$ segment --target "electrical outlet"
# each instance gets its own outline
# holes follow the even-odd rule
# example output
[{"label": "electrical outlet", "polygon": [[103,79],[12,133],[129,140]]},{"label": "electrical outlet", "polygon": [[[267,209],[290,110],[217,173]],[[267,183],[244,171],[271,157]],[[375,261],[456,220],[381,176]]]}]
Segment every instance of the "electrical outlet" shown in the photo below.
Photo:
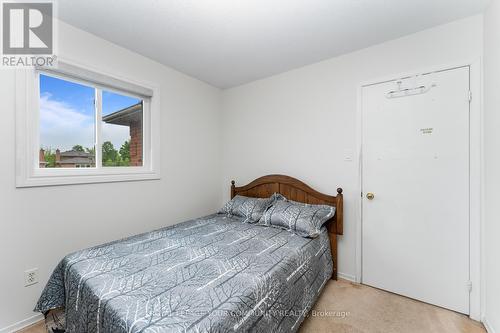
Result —
[{"label": "electrical outlet", "polygon": [[38,283],[38,268],[35,268],[27,270],[23,273],[25,273],[25,287],[28,286]]}]

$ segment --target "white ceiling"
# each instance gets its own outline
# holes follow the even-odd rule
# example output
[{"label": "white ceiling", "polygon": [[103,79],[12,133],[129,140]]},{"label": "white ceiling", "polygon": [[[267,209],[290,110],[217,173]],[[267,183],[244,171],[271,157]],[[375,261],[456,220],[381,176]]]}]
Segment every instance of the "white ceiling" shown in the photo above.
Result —
[{"label": "white ceiling", "polygon": [[490,0],[70,0],[58,1],[59,16],[64,21],[220,88],[228,88],[362,48],[481,12]]}]

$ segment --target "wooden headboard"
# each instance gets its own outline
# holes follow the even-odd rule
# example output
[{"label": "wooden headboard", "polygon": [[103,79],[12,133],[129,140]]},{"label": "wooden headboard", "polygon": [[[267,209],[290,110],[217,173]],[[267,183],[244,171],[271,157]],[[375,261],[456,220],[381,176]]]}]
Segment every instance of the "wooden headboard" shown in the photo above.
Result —
[{"label": "wooden headboard", "polygon": [[279,193],[283,195],[287,198],[294,201],[312,204],[324,204],[336,207],[336,212],[333,218],[328,221],[327,225],[330,241],[331,251],[333,262],[333,272],[332,279],[337,279],[337,270],[338,266],[337,253],[337,235],[343,235],[343,203],[342,188],[337,188],[337,195],[335,196],[320,193],[301,181],[292,177],[283,175],[269,175],[258,178],[246,185],[239,187],[235,186],[235,181],[231,181],[231,199],[236,195],[241,195],[251,197],[266,198],[270,196],[274,193]]}]

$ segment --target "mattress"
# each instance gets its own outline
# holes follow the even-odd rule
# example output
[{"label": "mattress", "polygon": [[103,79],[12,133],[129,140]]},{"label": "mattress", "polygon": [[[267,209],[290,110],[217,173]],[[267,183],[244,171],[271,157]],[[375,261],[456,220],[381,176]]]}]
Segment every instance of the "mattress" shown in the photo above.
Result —
[{"label": "mattress", "polygon": [[34,310],[45,313],[52,309],[64,309],[66,332],[295,332],[333,272],[328,235],[324,227],[319,237],[313,239],[301,237],[282,229],[243,223],[241,219],[220,214],[214,214],[172,226],[69,254],[58,264],[48,282]]}]

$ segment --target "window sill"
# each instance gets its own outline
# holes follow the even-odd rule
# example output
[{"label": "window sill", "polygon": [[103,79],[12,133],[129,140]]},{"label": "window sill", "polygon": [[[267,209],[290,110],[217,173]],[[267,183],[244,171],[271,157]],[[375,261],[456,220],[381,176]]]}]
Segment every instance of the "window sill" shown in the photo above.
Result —
[{"label": "window sill", "polygon": [[106,170],[106,173],[99,173],[89,174],[89,170],[80,169],[72,170],[67,170],[55,169],[41,175],[35,175],[16,180],[16,188],[49,186],[68,185],[85,184],[106,183],[127,181],[134,181],[157,180],[161,179],[159,173],[151,171],[135,170],[130,170],[130,172],[125,172],[121,171],[118,174],[116,170]]}]

